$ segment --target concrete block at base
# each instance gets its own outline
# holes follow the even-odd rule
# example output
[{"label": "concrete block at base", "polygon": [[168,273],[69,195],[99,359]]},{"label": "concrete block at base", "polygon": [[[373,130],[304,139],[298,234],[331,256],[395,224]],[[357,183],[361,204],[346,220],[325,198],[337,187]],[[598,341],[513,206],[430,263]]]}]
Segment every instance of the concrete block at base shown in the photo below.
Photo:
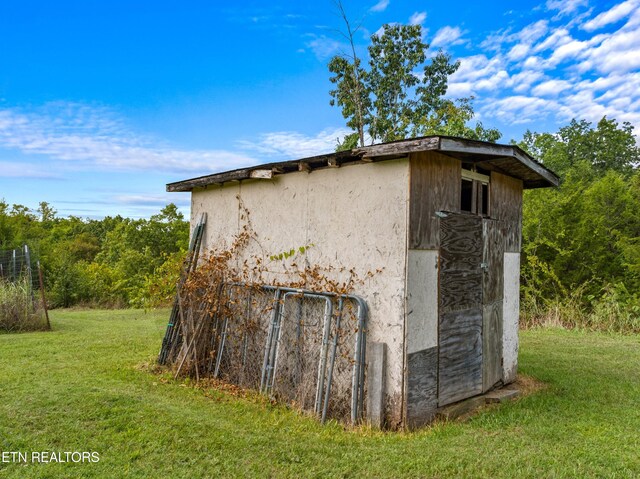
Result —
[{"label": "concrete block at base", "polygon": [[382,428],[384,424],[386,386],[385,382],[386,370],[386,344],[377,342],[367,343],[367,419],[370,425],[377,428]]},{"label": "concrete block at base", "polygon": [[436,418],[447,420],[452,420],[464,415],[477,409],[485,404],[485,400],[484,396],[478,396],[476,397],[470,398],[451,405],[440,408],[437,412]]},{"label": "concrete block at base", "polygon": [[519,396],[519,391],[517,390],[501,389],[503,390],[497,390],[489,392],[485,395],[485,399],[486,403],[500,403],[510,399],[513,399]]}]

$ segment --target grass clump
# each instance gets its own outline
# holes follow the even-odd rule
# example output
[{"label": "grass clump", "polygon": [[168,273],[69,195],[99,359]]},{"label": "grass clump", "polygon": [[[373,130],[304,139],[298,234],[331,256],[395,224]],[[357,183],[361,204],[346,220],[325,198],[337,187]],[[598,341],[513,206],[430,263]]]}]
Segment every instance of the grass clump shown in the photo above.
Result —
[{"label": "grass clump", "polygon": [[17,332],[43,330],[47,329],[47,324],[45,318],[44,311],[39,306],[37,302],[33,300],[29,279],[25,276],[14,282],[0,279],[0,332]]},{"label": "grass clump", "polygon": [[585,289],[586,285],[576,288],[570,292],[565,291],[564,295],[544,300],[524,289],[521,326],[526,329],[534,327],[549,327],[630,334],[640,334],[640,296],[636,293],[630,293],[623,283],[606,285],[598,296],[586,294]]}]

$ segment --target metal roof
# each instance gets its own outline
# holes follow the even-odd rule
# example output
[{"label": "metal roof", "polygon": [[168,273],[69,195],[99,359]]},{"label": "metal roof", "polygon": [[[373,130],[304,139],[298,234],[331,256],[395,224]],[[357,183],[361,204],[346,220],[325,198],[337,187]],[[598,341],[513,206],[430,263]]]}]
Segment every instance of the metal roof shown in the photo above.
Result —
[{"label": "metal roof", "polygon": [[332,168],[356,164],[389,160],[405,157],[410,154],[425,151],[437,151],[465,162],[472,163],[486,170],[495,171],[522,180],[525,188],[535,188],[559,185],[559,178],[527,153],[515,145],[505,145],[445,136],[428,136],[425,137],[379,144],[307,158],[266,164],[217,173],[167,184],[166,188],[167,192],[183,192],[210,185],[255,178],[271,178],[277,175],[298,171],[310,171],[323,168]]}]

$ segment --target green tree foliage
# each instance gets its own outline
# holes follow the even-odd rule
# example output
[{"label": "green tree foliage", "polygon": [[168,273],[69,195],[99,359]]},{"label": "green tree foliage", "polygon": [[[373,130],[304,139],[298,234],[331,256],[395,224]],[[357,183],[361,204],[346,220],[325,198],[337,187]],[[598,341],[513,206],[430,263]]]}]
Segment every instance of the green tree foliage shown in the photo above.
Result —
[{"label": "green tree foliage", "polygon": [[338,150],[353,148],[359,144],[364,147],[364,134],[365,128],[373,142],[385,142],[431,134],[453,135],[496,142],[501,135],[496,129],[485,129],[479,121],[473,128],[467,125],[473,117],[472,98],[466,98],[455,101],[445,97],[448,87],[448,78],[459,68],[459,62],[452,62],[450,56],[440,50],[427,62],[429,45],[423,42],[423,31],[420,25],[385,24],[382,33],[371,35],[371,44],[368,48],[368,69],[364,68],[354,46],[352,28],[339,4],[347,29],[352,52],[350,56],[342,55],[333,57],[329,62],[330,80],[335,88],[330,91],[332,105],[339,106],[348,126],[355,131],[338,144]]},{"label": "green tree foliage", "polygon": [[174,204],[169,204],[151,218],[134,220],[118,216],[105,218],[101,220],[87,220],[76,217],[60,218],[52,207],[43,201],[35,213],[20,205],[9,206],[6,202],[0,200],[0,249],[10,249],[20,247],[26,243],[42,263],[51,306],[69,307],[78,304],[93,304],[107,306],[140,306],[164,304],[177,280],[179,269],[175,266],[186,253],[189,230],[188,223]]},{"label": "green tree foliage", "polygon": [[631,125],[625,123],[621,126],[605,117],[594,128],[586,121],[573,121],[555,134],[527,132],[521,145],[561,176],[561,186],[556,189],[533,190],[525,192],[523,219],[523,256],[522,260],[523,288],[526,304],[565,300],[579,293],[579,300],[584,308],[595,310],[601,301],[613,299],[626,307],[628,314],[640,316],[640,192],[639,152]]}]

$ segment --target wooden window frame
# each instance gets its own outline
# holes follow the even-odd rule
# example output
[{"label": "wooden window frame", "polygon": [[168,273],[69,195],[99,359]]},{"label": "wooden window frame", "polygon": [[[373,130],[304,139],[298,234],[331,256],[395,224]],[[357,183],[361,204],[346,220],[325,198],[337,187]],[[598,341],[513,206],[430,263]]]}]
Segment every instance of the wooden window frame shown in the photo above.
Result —
[{"label": "wooden window frame", "polygon": [[[466,211],[478,215],[486,217],[490,215],[490,176],[463,168],[461,170],[461,181],[472,181],[471,210],[462,210],[462,203],[460,206],[462,211]],[[486,203],[487,208],[485,212],[482,211],[483,199],[483,185],[487,186],[486,190],[487,194]]]}]

